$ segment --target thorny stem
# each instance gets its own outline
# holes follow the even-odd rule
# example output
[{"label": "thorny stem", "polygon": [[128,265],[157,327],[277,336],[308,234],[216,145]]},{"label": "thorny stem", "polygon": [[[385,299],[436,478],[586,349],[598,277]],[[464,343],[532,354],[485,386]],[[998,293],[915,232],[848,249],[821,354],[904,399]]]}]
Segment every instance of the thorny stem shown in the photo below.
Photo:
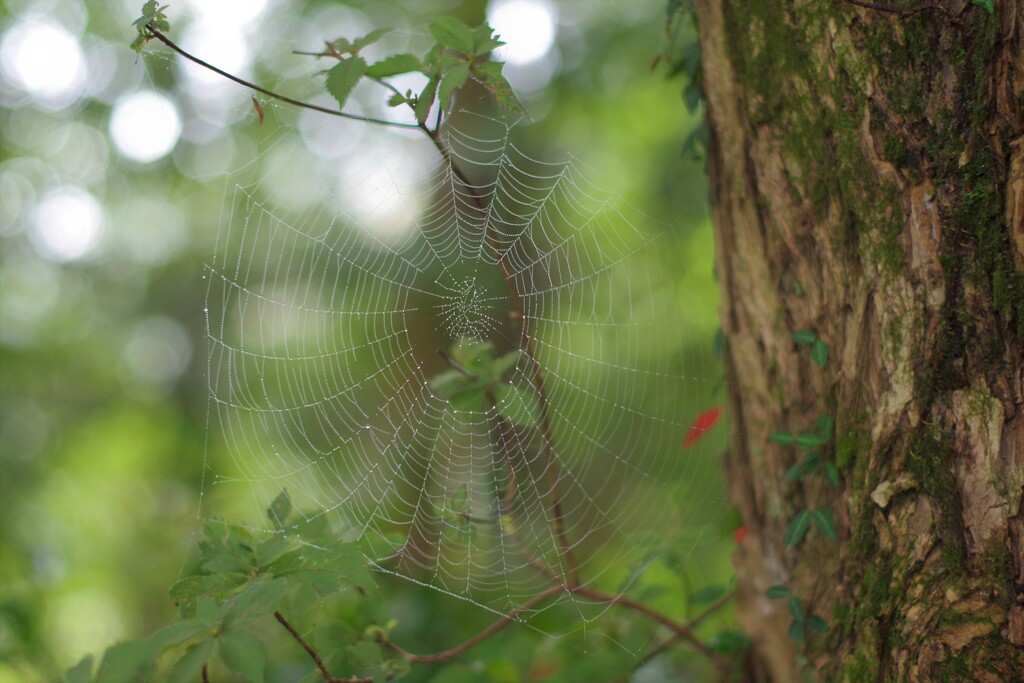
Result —
[{"label": "thorny stem", "polygon": [[[552,513],[552,524],[569,577],[567,583],[542,561],[532,556],[525,547],[521,548],[531,563],[555,583],[460,645],[441,652],[427,655],[414,655],[385,640],[383,642],[410,663],[440,663],[454,658],[511,624],[523,613],[559,594],[568,593],[633,610],[673,631],[672,639],[656,646],[658,653],[676,640],[682,640],[714,662],[719,662],[718,656],[698,640],[693,630],[704,618],[727,602],[732,596],[725,596],[687,624],[680,623],[653,608],[623,595],[612,594],[580,585],[578,569],[565,532],[561,498],[557,485],[558,475],[549,416],[550,407],[542,368],[536,355],[520,295],[506,257],[488,225],[486,235],[508,288],[515,317],[519,320],[523,349],[532,367],[532,380],[539,403],[539,425],[543,442]],[[147,25],[148,33],[184,58],[245,87],[282,102],[334,116],[375,124],[405,128],[419,128],[428,136],[459,182],[465,187],[477,210],[487,211],[483,199],[461,169],[454,163],[451,153],[436,130],[431,130],[423,123],[409,124],[355,115],[290,98],[235,76],[185,51],[158,30]],[[275,611],[274,616],[311,658],[326,683],[372,683],[373,678],[334,678],[315,650],[295,629],[279,611]],[[845,0],[855,5],[870,6],[859,0]],[[503,431],[503,440],[508,447],[507,438]],[[391,88],[390,84],[374,79]]]}]

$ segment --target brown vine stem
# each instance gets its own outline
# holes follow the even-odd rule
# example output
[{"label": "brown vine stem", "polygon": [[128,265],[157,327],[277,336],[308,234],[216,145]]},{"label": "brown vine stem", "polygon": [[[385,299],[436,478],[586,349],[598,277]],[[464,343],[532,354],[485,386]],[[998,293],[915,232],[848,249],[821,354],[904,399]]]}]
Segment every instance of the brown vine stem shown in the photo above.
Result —
[{"label": "brown vine stem", "polygon": [[910,16],[928,10],[934,10],[950,16],[948,11],[944,8],[933,3],[926,3],[912,7],[904,8],[891,7],[864,0],[841,0],[849,4],[876,11],[899,15],[901,18]]},{"label": "brown vine stem", "polygon": [[158,30],[147,24],[147,29],[152,37],[157,39],[182,57],[219,75],[243,86],[272,98],[297,107],[313,110],[325,114],[372,124],[405,128],[419,128],[417,124],[404,123],[362,116],[324,107],[292,98],[275,92],[227,72],[187,52]]}]

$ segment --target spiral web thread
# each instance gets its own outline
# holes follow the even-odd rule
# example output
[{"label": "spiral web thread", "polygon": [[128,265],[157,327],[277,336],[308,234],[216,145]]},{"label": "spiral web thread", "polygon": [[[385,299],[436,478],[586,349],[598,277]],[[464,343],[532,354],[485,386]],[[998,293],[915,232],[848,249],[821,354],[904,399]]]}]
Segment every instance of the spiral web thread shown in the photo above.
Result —
[{"label": "spiral web thread", "polygon": [[[340,177],[341,194],[321,183],[322,200],[303,208],[282,205],[252,174],[252,164],[225,175],[227,183],[213,261],[206,268],[210,453],[227,453],[229,463],[215,464],[205,489],[250,496],[259,515],[283,488],[307,514],[326,515],[340,533],[364,539],[375,568],[506,614],[552,583],[536,566],[542,562],[564,578],[568,550],[577,562],[581,583],[626,592],[635,576],[621,580],[618,570],[642,557],[642,540],[685,525],[688,512],[712,497],[692,461],[711,455],[699,446],[684,456],[678,445],[691,417],[678,410],[698,384],[720,382],[717,366],[684,367],[672,345],[686,335],[671,313],[679,298],[664,267],[675,262],[662,230],[649,231],[650,220],[589,182],[575,159],[553,163],[525,155],[506,122],[462,111],[441,132],[452,162],[442,160],[424,139],[378,128],[360,143],[365,163],[340,171],[305,153],[291,154],[288,168],[274,168],[275,177]],[[491,403],[466,409],[437,394],[430,378],[451,368],[440,353],[459,339],[491,341],[498,356],[523,347],[520,324],[497,255],[504,256],[544,378],[550,421],[550,445],[537,424],[509,424]],[[528,397],[536,394],[531,358],[524,352],[500,380]],[[609,608],[566,593],[536,609],[571,602],[581,617],[570,628],[585,627]],[[545,453],[551,445],[568,548],[557,537]],[[280,146],[301,149],[285,127],[258,155],[265,163]],[[397,237],[374,226],[410,220],[411,229]],[[354,213],[343,197],[361,196],[364,210]],[[512,478],[516,495],[502,505]],[[451,162],[470,180],[461,184]],[[533,610],[517,617],[528,623]]]}]

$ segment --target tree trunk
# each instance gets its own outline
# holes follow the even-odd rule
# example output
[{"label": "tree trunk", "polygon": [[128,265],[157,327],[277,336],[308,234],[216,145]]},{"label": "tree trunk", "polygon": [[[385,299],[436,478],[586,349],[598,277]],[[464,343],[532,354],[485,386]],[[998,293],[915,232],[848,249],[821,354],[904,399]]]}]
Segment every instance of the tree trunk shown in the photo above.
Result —
[{"label": "tree trunk", "polygon": [[[902,14],[858,5],[850,0],[695,0],[711,138],[708,156],[735,436],[725,462],[732,493],[748,531],[734,558],[740,583],[736,610],[754,645],[752,679],[790,683],[813,671],[821,681],[1024,681],[1024,101],[1024,2],[995,0],[995,14],[967,0],[872,0],[877,7],[911,7]],[[801,456],[796,446],[770,442],[772,431],[810,432],[821,415],[834,416],[836,433],[822,453],[842,474],[838,489],[818,474],[787,483],[786,472]],[[766,598],[767,587],[786,584],[806,608],[826,619],[829,632],[791,640],[788,601]],[[839,533],[836,542],[813,530],[792,548],[783,543],[791,519],[803,509],[831,510]],[[824,369],[792,335],[810,329],[830,347]]]}]

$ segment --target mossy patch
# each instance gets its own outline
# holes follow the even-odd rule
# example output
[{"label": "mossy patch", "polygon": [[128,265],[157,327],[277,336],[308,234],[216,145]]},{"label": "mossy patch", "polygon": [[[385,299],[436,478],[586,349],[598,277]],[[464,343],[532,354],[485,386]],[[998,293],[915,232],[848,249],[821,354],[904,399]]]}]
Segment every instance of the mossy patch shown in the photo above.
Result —
[{"label": "mossy patch", "polygon": [[952,581],[962,579],[966,574],[966,550],[960,497],[954,473],[954,460],[956,455],[950,434],[935,427],[927,426],[921,428],[910,448],[907,467],[915,476],[937,512],[937,531],[941,544],[943,565]]}]

